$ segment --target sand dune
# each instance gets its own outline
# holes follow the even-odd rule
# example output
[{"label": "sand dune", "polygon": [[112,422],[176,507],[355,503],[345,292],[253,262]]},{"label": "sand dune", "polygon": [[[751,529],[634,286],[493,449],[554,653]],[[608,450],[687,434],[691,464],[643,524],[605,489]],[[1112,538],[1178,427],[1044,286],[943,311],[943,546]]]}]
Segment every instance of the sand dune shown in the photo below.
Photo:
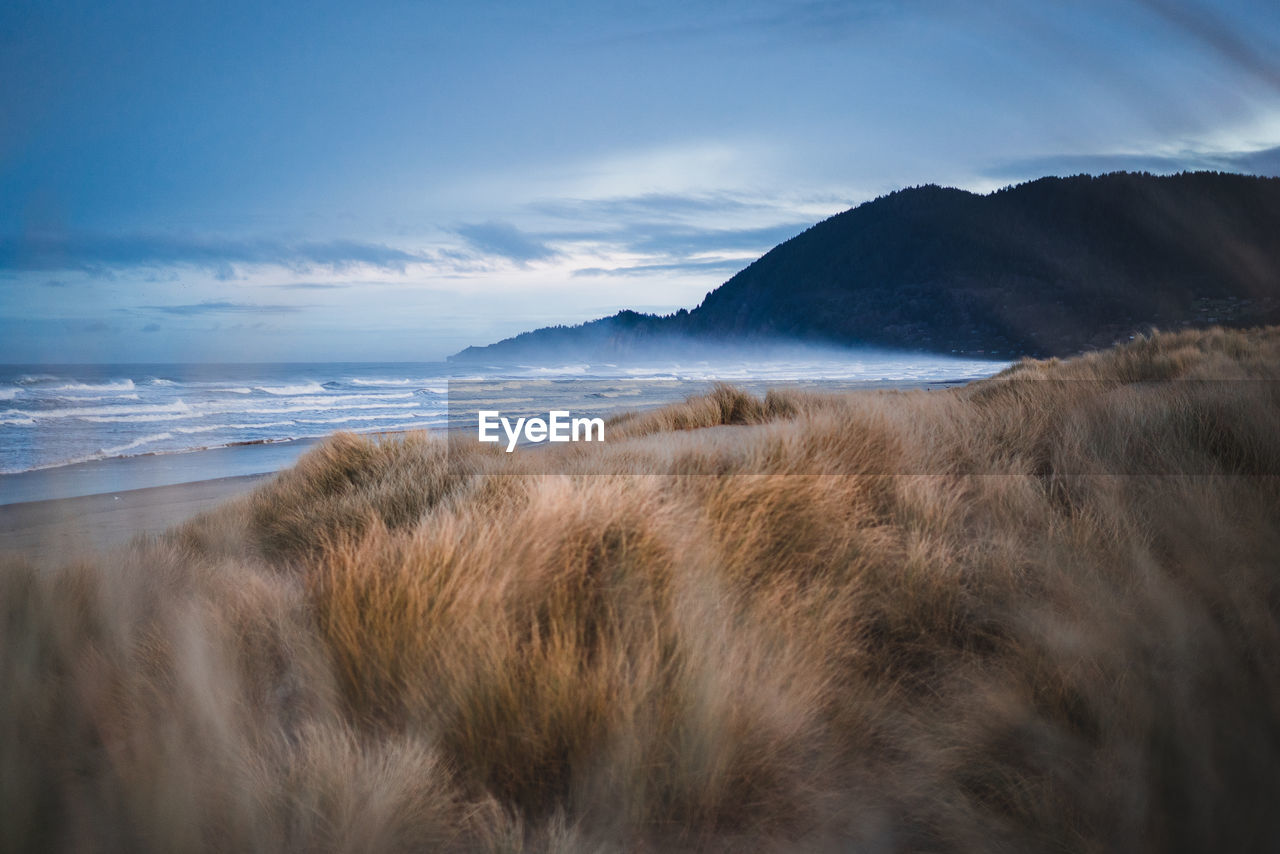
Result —
[{"label": "sand dune", "polygon": [[255,490],[158,537],[50,572],[13,560],[1,571],[0,847],[9,850],[594,850],[1271,850],[1280,844],[1280,623],[1280,437],[1280,330],[1166,334],[1063,362],[1022,362],[994,378],[939,392],[747,395],[727,387],[685,403],[612,421],[605,446],[558,446],[522,456],[414,434],[380,441],[340,434]]}]

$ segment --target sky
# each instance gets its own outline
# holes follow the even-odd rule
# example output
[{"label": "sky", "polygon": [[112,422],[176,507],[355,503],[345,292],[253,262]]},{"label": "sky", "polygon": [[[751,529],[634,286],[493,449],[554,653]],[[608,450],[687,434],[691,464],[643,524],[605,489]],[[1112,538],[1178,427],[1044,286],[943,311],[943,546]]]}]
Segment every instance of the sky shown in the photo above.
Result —
[{"label": "sky", "polygon": [[625,308],[662,313],[688,307],[773,246],[832,214],[899,188],[934,183],[983,192],[1049,174],[1214,169],[1280,176],[1280,14],[1272,1],[1079,0],[1069,3],[830,0],[630,0],[626,2],[239,2],[6,0],[0,7],[0,362],[429,361],[538,326],[580,322]]}]

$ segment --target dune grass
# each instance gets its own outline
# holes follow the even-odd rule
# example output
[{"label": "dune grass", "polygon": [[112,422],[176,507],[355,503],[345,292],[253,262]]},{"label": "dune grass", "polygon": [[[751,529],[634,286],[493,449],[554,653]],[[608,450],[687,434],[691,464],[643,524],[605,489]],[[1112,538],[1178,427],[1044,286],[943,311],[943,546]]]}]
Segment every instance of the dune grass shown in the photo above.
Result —
[{"label": "dune grass", "polygon": [[1280,329],[1162,334],[1068,361],[1024,362],[987,381],[938,392],[748,395],[727,386],[666,409],[614,419],[605,445],[554,448],[560,473],[545,475],[548,458],[453,448],[427,435],[377,441],[340,434],[254,493],[162,536],[51,572],[10,563],[0,573],[0,849],[113,851],[1274,850],[1280,843],[1280,507]]}]

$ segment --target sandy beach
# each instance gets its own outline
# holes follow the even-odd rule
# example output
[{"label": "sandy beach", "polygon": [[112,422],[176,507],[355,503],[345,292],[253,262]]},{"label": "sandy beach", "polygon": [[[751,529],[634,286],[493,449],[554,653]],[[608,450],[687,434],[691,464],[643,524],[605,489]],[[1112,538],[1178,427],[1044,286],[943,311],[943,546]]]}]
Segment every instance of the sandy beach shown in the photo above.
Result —
[{"label": "sandy beach", "polygon": [[75,557],[126,543],[136,535],[154,535],[249,489],[280,469],[290,466],[315,440],[210,449],[179,454],[121,457],[0,476],[0,555],[18,554],[42,566],[63,563]]},{"label": "sandy beach", "polygon": [[69,498],[14,503],[0,506],[0,555],[19,555],[39,565],[54,565],[113,546],[123,545],[136,536],[157,534],[225,501],[249,491],[271,474],[253,474]]}]

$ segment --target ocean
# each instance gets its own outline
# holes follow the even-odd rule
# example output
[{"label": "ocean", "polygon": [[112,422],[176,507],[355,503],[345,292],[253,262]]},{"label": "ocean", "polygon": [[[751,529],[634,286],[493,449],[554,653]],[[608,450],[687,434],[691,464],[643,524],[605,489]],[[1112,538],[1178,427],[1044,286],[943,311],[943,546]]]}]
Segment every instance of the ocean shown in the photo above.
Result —
[{"label": "ocean", "polygon": [[13,473],[113,457],[177,453],[249,443],[279,442],[325,435],[338,430],[374,431],[420,429],[443,423],[448,380],[444,365],[335,364],[308,364],[21,366],[0,370],[0,473]]},{"label": "ocean", "polygon": [[[694,362],[630,366],[587,364],[476,367],[439,363],[377,363],[26,365],[0,367],[0,474],[7,475],[120,458],[181,454],[210,449],[299,442],[340,431],[383,432],[443,428],[448,422],[449,384],[500,382],[505,401],[533,409],[566,406],[613,409],[654,405],[708,389],[714,381],[728,381],[752,390],[795,385],[826,387],[959,382],[996,373],[1008,363],[910,354],[852,352],[837,357],[759,362]],[[293,456],[281,453],[274,458],[287,466]]]}]

